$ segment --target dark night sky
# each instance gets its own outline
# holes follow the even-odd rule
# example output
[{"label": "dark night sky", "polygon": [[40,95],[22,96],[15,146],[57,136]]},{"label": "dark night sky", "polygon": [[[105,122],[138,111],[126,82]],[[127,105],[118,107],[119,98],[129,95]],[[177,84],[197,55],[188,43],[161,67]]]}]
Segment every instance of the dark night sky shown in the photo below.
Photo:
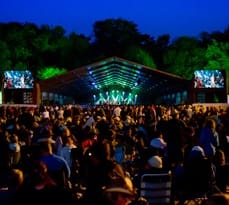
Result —
[{"label": "dark night sky", "polygon": [[155,37],[159,35],[168,34],[173,38],[185,35],[197,37],[201,32],[205,31],[210,33],[214,31],[219,31],[223,32],[229,25],[229,0],[115,0],[113,1],[105,0],[24,0],[0,0],[0,22],[5,23],[11,22],[30,23],[34,23],[39,26],[44,25],[56,26],[59,25],[63,27],[68,34],[73,31],[79,34],[83,34],[87,36],[92,36],[93,24],[94,22],[112,18],[121,18],[137,24],[138,28],[141,33],[145,33]]}]

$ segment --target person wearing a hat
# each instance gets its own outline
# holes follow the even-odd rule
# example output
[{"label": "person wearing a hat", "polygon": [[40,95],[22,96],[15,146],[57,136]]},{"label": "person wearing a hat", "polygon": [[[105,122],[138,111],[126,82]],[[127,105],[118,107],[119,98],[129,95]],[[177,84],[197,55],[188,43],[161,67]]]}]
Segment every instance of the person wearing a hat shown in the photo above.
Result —
[{"label": "person wearing a hat", "polygon": [[164,139],[163,133],[161,131],[157,131],[155,137],[151,139],[150,144],[150,148],[152,148],[152,149],[156,154],[160,156],[164,156],[166,151],[167,146],[167,142]]},{"label": "person wearing a hat", "polygon": [[103,200],[104,204],[109,205],[124,205],[129,204],[136,199],[137,196],[132,182],[130,178],[129,177],[125,177],[124,181],[121,183],[115,183],[110,186],[105,188],[103,194]]},{"label": "person wearing a hat", "polygon": [[156,155],[154,156],[153,156],[148,159],[148,164],[146,165],[146,169],[149,165],[149,170],[151,168],[158,169],[162,169],[163,165],[163,163],[161,157],[160,157]]},{"label": "person wearing a hat", "polygon": [[152,155],[154,156],[149,157],[144,166],[135,176],[133,182],[136,187],[139,187],[140,185],[140,180],[142,175],[145,174],[152,174],[165,173],[169,171],[163,165],[163,161],[161,157],[157,155]]}]

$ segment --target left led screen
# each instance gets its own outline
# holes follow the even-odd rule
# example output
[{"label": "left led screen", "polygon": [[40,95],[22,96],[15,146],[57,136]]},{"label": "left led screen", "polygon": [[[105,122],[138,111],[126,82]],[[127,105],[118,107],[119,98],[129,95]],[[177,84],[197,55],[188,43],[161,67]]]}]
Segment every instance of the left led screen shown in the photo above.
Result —
[{"label": "left led screen", "polygon": [[3,79],[4,85],[3,84],[4,89],[33,89],[34,87],[34,80],[33,76],[31,72],[27,70],[23,71],[7,70],[9,71],[4,71]]}]

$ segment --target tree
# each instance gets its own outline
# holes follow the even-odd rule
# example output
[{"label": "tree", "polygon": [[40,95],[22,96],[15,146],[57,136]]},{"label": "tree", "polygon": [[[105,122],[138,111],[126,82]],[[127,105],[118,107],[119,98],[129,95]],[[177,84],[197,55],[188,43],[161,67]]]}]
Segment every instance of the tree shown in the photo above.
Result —
[{"label": "tree", "polygon": [[[213,40],[212,44],[209,45],[206,51],[205,58],[206,56],[207,61],[206,65],[203,67],[206,69],[225,69],[226,73],[226,76],[229,76],[229,42],[223,43],[224,42],[219,42],[215,40]],[[229,78],[227,77],[227,79],[227,83],[229,89]]]},{"label": "tree", "polygon": [[132,61],[136,62],[140,64],[142,64],[149,67],[155,68],[156,66],[152,57],[148,52],[138,46],[130,46],[126,51],[124,55],[124,58],[128,59]]},{"label": "tree", "polygon": [[4,24],[6,25],[1,25],[3,32],[2,36],[5,42],[6,42],[10,52],[11,69],[16,69],[20,70],[21,69],[23,70],[28,68],[28,60],[29,58],[32,54],[30,50],[29,49],[27,39],[25,34],[28,34],[28,32],[24,32],[24,27],[22,24],[13,22],[14,23]]},{"label": "tree", "polygon": [[1,69],[7,69],[11,68],[11,65],[10,52],[9,48],[6,42],[0,40],[0,65]]},{"label": "tree", "polygon": [[93,25],[93,29],[95,37],[94,45],[97,49],[97,53],[98,52],[104,53],[107,56],[122,55],[123,52],[131,45],[139,45],[140,34],[135,23],[119,18],[117,19],[108,19],[104,21],[98,21]]},{"label": "tree", "polygon": [[168,72],[176,74],[190,80],[190,79],[194,78],[193,77],[194,70],[202,68],[205,64],[205,60],[204,56],[205,54],[205,50],[199,46],[199,42],[195,38],[185,37],[181,37],[176,40],[171,46],[168,50],[169,51],[165,54],[164,59],[165,70]]},{"label": "tree", "polygon": [[40,69],[38,70],[36,75],[37,79],[42,80],[54,77],[55,76],[57,76],[63,74],[67,72],[67,70],[62,68],[61,70],[61,68],[47,67],[46,68]]},{"label": "tree", "polygon": [[67,39],[64,40],[62,46],[61,45],[62,48],[60,52],[61,56],[61,66],[66,68],[69,70],[76,67],[80,66],[84,64],[87,64],[89,59],[90,59],[89,54],[90,44],[89,39],[82,35],[77,35],[76,33],[72,32]]},{"label": "tree", "polygon": [[170,41],[170,35],[162,35],[160,36],[159,36],[155,42],[155,46],[152,48],[152,52],[155,60],[155,62],[157,66],[157,68],[163,69],[164,67],[163,61],[163,57],[168,50]]}]

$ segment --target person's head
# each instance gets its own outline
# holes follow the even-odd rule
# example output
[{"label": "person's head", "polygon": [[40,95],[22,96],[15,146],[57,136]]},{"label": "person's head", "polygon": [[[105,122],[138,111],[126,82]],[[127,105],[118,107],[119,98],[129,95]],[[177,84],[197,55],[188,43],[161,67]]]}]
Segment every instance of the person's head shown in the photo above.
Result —
[{"label": "person's head", "polygon": [[206,122],[206,123],[205,127],[211,129],[213,132],[216,128],[216,121],[213,119],[208,119]]},{"label": "person's head", "polygon": [[30,181],[32,186],[34,186],[34,188],[40,190],[48,186],[49,188],[57,185],[57,184],[56,180],[53,179],[48,171],[48,168],[44,161],[37,160],[33,162],[32,165],[30,172]]},{"label": "person's head", "polygon": [[48,139],[49,140],[42,141],[38,143],[38,146],[39,152],[41,156],[46,155],[53,154],[53,142]]},{"label": "person's head", "polygon": [[104,201],[111,205],[126,205],[130,203],[134,200],[136,199],[136,193],[133,186],[132,181],[128,178],[126,177],[124,181],[124,183],[120,183],[120,184],[117,183],[105,188],[103,193]]},{"label": "person's head", "polygon": [[66,137],[66,145],[76,145],[77,143],[77,139],[72,135],[70,135]]},{"label": "person's head", "polygon": [[225,155],[224,151],[219,149],[220,150],[216,150],[214,157],[213,156],[214,164],[217,166],[224,166],[226,163]]},{"label": "person's head", "polygon": [[51,139],[52,139],[53,135],[53,132],[51,127],[49,126],[44,126],[42,127],[41,127],[39,132],[39,136],[37,140],[38,142],[45,141]]},{"label": "person's head", "polygon": [[70,136],[71,133],[69,128],[65,126],[61,126],[60,129],[62,138],[63,137]]},{"label": "person's head", "polygon": [[14,143],[18,143],[19,142],[19,138],[18,135],[14,134],[11,136],[11,142]]},{"label": "person's head", "polygon": [[114,149],[112,145],[108,140],[103,140],[105,141],[99,141],[93,144],[91,148],[91,152],[93,157],[95,157],[100,160],[102,161],[111,159],[112,158],[113,158],[114,153]]},{"label": "person's head", "polygon": [[147,199],[141,196],[140,197],[128,204],[129,205],[149,205],[149,203]]},{"label": "person's head", "polygon": [[179,111],[177,109],[173,109],[171,114],[172,116],[172,118],[177,119],[179,119],[180,115]]},{"label": "person's head", "polygon": [[39,161],[34,161],[32,165],[31,172],[32,181],[36,184],[37,183],[39,183],[45,179],[48,172],[48,170],[47,166],[44,162],[37,160]]},{"label": "person's head", "polygon": [[202,159],[206,156],[205,155],[203,148],[200,146],[193,146],[189,154],[188,158],[189,160]]},{"label": "person's head", "polygon": [[110,203],[108,204],[115,205],[125,205],[129,203],[133,200],[133,196],[129,194],[125,193],[121,191],[110,191],[112,192],[107,192],[105,198],[106,198],[105,200]]},{"label": "person's head", "polygon": [[8,179],[8,185],[9,189],[16,189],[18,188],[23,184],[24,180],[24,175],[23,171],[19,169],[13,168],[10,172]]},{"label": "person's head", "polygon": [[148,165],[153,168],[156,168],[161,169],[163,166],[163,162],[161,158],[162,157],[160,157],[156,155],[151,157],[150,157],[147,162],[148,162]]},{"label": "person's head", "polygon": [[218,194],[214,194],[208,197],[208,199],[202,204],[205,205],[229,205],[229,194],[223,193],[216,193]]}]

